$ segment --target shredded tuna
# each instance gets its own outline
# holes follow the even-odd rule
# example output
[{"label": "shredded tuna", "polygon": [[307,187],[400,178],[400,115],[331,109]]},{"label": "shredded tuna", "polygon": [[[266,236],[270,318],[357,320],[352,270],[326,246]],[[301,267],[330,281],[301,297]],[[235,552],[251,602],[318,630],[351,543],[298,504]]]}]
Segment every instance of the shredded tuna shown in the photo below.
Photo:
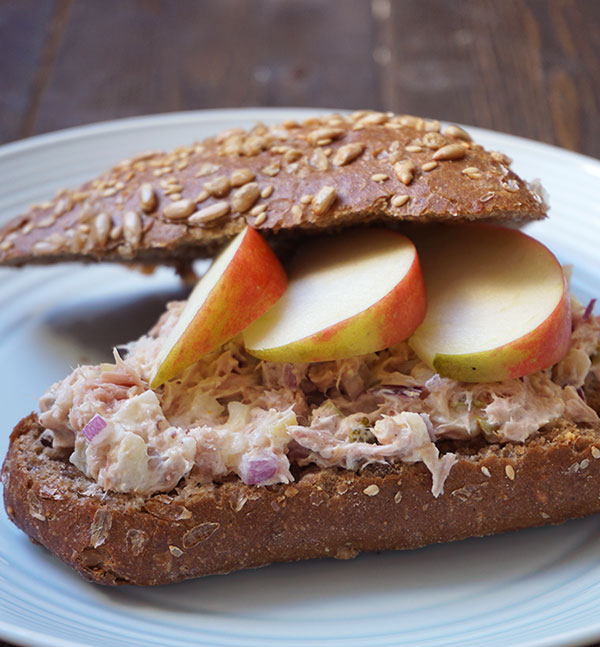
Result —
[{"label": "shredded tuna", "polygon": [[[184,306],[180,303],[172,303],[149,334],[127,345],[124,358],[115,352],[114,364],[78,367],[68,377],[52,386],[40,400],[40,422],[54,434],[54,445],[73,449],[71,461],[104,489],[145,494],[171,490],[183,477],[198,482],[217,481],[234,473],[248,484],[267,485],[293,481],[291,464],[360,469],[371,463],[423,462],[432,474],[432,494],[438,497],[457,457],[451,453],[440,455],[436,441],[443,438],[465,440],[482,434],[490,442],[521,442],[562,418],[577,423],[599,424],[598,414],[584,401],[582,386],[588,375],[595,374],[600,379],[600,319],[574,301],[572,343],[566,356],[553,367],[521,379],[485,384],[467,384],[440,377],[416,357],[406,342],[378,353],[333,362],[298,364],[261,362],[248,355],[237,339],[199,360],[176,379],[153,391],[148,386],[161,346]],[[97,414],[107,425],[88,439],[82,431]]]}]

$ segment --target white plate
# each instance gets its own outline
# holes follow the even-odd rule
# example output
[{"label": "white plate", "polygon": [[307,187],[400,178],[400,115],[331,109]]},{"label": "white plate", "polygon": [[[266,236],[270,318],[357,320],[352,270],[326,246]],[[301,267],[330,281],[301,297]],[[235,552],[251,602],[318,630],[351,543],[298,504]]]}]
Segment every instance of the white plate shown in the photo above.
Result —
[{"label": "white plate", "polygon": [[[157,588],[104,588],[86,583],[8,523],[3,509],[0,513],[0,637],[26,645],[61,646],[207,645],[222,646],[389,646],[434,647],[574,645],[600,638],[600,515],[559,527],[536,529],[409,552],[362,556],[350,563],[326,560],[280,565]],[[36,407],[36,397],[79,362],[108,359],[110,346],[138,336],[159,312],[165,300],[179,294],[178,280],[164,268],[149,278],[116,266],[58,267],[0,271],[0,455],[4,455],[9,430],[23,416]],[[177,114],[119,121],[70,130],[11,144],[0,149],[0,220],[5,220],[63,186],[74,186],[125,156],[150,148],[170,148],[233,126],[301,117],[315,111],[254,109]],[[530,226],[530,231],[553,248],[563,262],[575,264],[574,291],[585,301],[600,292],[600,162],[531,141],[472,128],[472,132],[489,148],[502,150],[514,157],[516,170],[528,178],[541,177],[552,201],[552,219]]]}]

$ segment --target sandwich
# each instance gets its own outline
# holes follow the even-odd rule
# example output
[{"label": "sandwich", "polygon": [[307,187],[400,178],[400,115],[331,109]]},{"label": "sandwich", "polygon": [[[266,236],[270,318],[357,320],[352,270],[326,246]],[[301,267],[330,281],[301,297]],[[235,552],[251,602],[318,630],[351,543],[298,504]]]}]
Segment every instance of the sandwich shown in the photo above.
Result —
[{"label": "sandwich", "polygon": [[76,190],[65,190],[0,228],[0,264],[8,266],[76,260],[171,265],[186,276],[194,258],[218,256],[185,302],[171,303],[151,331],[117,350],[111,363],[79,367],[40,396],[40,410],[16,423],[2,470],[5,508],[11,521],[87,579],[104,584],[154,585],[277,562],[327,557],[350,559],[362,551],[406,549],[545,524],[555,524],[600,510],[600,318],[569,294],[567,276],[549,249],[512,226],[546,217],[546,205],[540,190],[517,177],[504,154],[484,150],[461,128],[411,116],[363,111],[227,132],[169,153],[147,153],[123,162]]}]

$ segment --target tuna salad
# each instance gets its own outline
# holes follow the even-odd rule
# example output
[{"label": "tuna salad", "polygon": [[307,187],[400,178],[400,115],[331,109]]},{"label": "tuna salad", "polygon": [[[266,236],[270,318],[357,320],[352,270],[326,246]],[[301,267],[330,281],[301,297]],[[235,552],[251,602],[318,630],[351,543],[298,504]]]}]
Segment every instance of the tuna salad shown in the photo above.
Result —
[{"label": "tuna salad", "polygon": [[217,481],[234,474],[248,484],[268,485],[293,481],[291,465],[314,465],[358,470],[371,463],[423,462],[432,474],[432,494],[438,497],[457,457],[452,453],[441,454],[435,442],[439,439],[468,439],[481,435],[491,443],[521,442],[562,418],[577,423],[599,423],[598,414],[585,402],[584,382],[592,376],[600,380],[600,319],[573,299],[573,330],[569,353],[553,367],[519,379],[483,384],[468,384],[441,377],[417,358],[406,342],[384,351],[349,359],[311,364],[274,363],[258,360],[247,354],[239,340],[234,340],[199,360],[178,378],[153,391],[148,387],[163,341],[175,323],[185,303],[173,302],[149,334],[128,345],[123,353],[114,352],[114,363],[78,367],[65,379],[53,385],[40,400],[40,421],[54,445],[72,450],[70,461],[105,490],[145,494],[169,491],[184,477],[198,483]]}]

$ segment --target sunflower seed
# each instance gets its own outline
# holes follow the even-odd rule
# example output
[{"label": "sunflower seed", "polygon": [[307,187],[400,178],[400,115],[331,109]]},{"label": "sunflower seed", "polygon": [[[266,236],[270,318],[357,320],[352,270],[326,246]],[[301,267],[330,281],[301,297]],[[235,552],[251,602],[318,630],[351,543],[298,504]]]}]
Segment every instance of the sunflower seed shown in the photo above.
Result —
[{"label": "sunflower seed", "polygon": [[243,154],[250,157],[258,155],[261,151],[269,148],[269,143],[266,137],[260,136],[255,136],[253,135],[246,138],[242,145],[242,150]]},{"label": "sunflower seed", "polygon": [[397,194],[392,197],[391,201],[391,205],[394,207],[400,207],[407,203],[408,202],[410,198],[408,195],[401,194]]},{"label": "sunflower seed", "polygon": [[250,182],[235,191],[232,198],[232,206],[235,212],[243,213],[249,210],[259,198],[260,192],[257,182]]},{"label": "sunflower seed", "polygon": [[56,221],[56,217],[53,213],[51,215],[36,222],[36,228],[40,229],[41,228],[46,228],[52,226]]},{"label": "sunflower seed", "polygon": [[483,176],[482,175],[481,171],[476,167],[465,167],[461,172],[465,175],[471,179],[479,179]]},{"label": "sunflower seed", "polygon": [[411,160],[405,160],[394,163],[394,170],[398,178],[403,184],[408,185],[412,182],[416,168],[415,163]]},{"label": "sunflower seed", "polygon": [[32,250],[33,252],[42,254],[47,253],[54,253],[60,250],[66,242],[63,236],[56,232],[53,233],[45,239],[38,241],[33,245]]},{"label": "sunflower seed", "polygon": [[191,548],[202,542],[208,540],[220,527],[220,522],[204,522],[192,528],[185,533],[183,537],[183,544],[184,548]]},{"label": "sunflower seed", "polygon": [[230,207],[229,203],[225,201],[220,201],[197,211],[188,218],[188,224],[195,226],[199,226],[211,222],[224,216],[229,213]]},{"label": "sunflower seed", "polygon": [[156,205],[156,195],[154,189],[150,183],[144,183],[140,186],[139,193],[140,207],[144,212],[149,213],[155,209]]},{"label": "sunflower seed", "polygon": [[234,127],[221,132],[215,138],[216,143],[222,143],[231,138],[231,137],[245,135],[246,133],[244,129],[240,127]]},{"label": "sunflower seed", "polygon": [[274,189],[273,185],[268,185],[262,189],[261,194],[260,192],[261,197],[265,199],[270,197],[273,193]]},{"label": "sunflower seed", "polygon": [[374,496],[378,495],[380,491],[379,487],[375,484],[370,484],[372,485],[367,486],[363,491],[364,494],[368,496]]},{"label": "sunflower seed", "polygon": [[300,151],[296,149],[290,149],[284,154],[284,158],[286,162],[286,163],[290,164],[297,161],[302,155],[301,151]]},{"label": "sunflower seed", "polygon": [[336,198],[337,193],[335,187],[331,186],[324,186],[317,192],[312,201],[312,209],[315,214],[320,215],[326,213]]},{"label": "sunflower seed", "polygon": [[376,173],[371,176],[371,180],[378,183],[382,183],[386,181],[390,177],[386,174],[380,173]]},{"label": "sunflower seed", "polygon": [[133,211],[127,211],[123,217],[123,235],[127,243],[129,243],[132,247],[136,247],[140,243],[142,232],[142,223],[140,215]]},{"label": "sunflower seed", "polygon": [[281,170],[281,166],[279,161],[275,161],[261,169],[262,173],[272,177],[276,176]]},{"label": "sunflower seed", "polygon": [[456,143],[446,145],[436,151],[432,156],[434,160],[454,160],[463,158],[466,154],[467,149],[464,145]]},{"label": "sunflower seed", "polygon": [[421,167],[423,171],[427,172],[437,168],[439,162],[435,161],[431,161],[422,165]]},{"label": "sunflower seed", "polygon": [[490,151],[490,157],[495,161],[505,165],[508,166],[512,163],[512,160],[508,157],[502,153],[497,151]]},{"label": "sunflower seed", "polygon": [[195,177],[202,177],[208,175],[217,171],[220,167],[217,165],[210,163],[204,163],[195,174]]},{"label": "sunflower seed", "polygon": [[340,136],[345,132],[343,128],[329,127],[322,128],[319,128],[310,132],[307,136],[309,142],[314,145],[327,145],[322,143],[324,142],[328,143]]},{"label": "sunflower seed", "polygon": [[320,171],[326,171],[329,166],[329,161],[327,157],[324,153],[322,149],[316,149],[311,156],[309,161],[309,165],[313,168]]},{"label": "sunflower seed", "polygon": [[79,231],[75,229],[71,229],[66,232],[66,236],[70,252],[76,254],[80,253],[83,249],[85,245],[86,240],[84,235]]},{"label": "sunflower seed", "polygon": [[430,132],[439,132],[441,129],[441,125],[439,121],[435,120],[426,120],[424,123],[424,130]]},{"label": "sunflower seed", "polygon": [[423,136],[422,140],[424,145],[428,148],[435,150],[439,149],[445,145],[447,140],[440,133],[436,132],[428,132]]},{"label": "sunflower seed", "polygon": [[379,125],[388,121],[388,117],[385,113],[377,112],[371,112],[360,119],[358,123],[364,126],[375,125]]},{"label": "sunflower seed", "polygon": [[343,166],[351,162],[359,156],[365,150],[365,144],[360,142],[353,142],[340,147],[335,154],[332,161],[335,166]]},{"label": "sunflower seed", "polygon": [[29,514],[36,519],[40,521],[46,521],[46,516],[44,510],[43,504],[40,500],[36,495],[33,490],[29,490],[27,494],[27,498],[29,506]]},{"label": "sunflower seed", "polygon": [[94,237],[97,243],[102,246],[106,245],[112,224],[109,215],[104,212],[100,212],[95,218],[93,222],[93,227]]},{"label": "sunflower seed", "polygon": [[141,530],[133,529],[128,529],[126,536],[126,542],[128,550],[132,553],[133,556],[139,556],[143,552],[144,548],[149,541],[149,537],[147,533]]},{"label": "sunflower seed", "polygon": [[473,141],[472,140],[471,136],[463,129],[456,125],[450,125],[444,129],[444,134],[447,136],[455,137],[467,142]]},{"label": "sunflower seed", "polygon": [[225,197],[229,192],[231,188],[231,184],[229,178],[224,176],[220,176],[211,180],[203,185],[204,190],[210,194],[216,197]]},{"label": "sunflower seed", "polygon": [[424,130],[424,119],[410,115],[401,115],[393,119],[404,126],[408,126],[417,130]]},{"label": "sunflower seed", "polygon": [[510,480],[514,480],[515,476],[515,471],[513,467],[509,464],[508,463],[505,467],[505,471],[506,475]]},{"label": "sunflower seed", "polygon": [[243,185],[254,180],[255,176],[254,172],[247,168],[241,168],[233,171],[231,177],[231,186],[238,187]]},{"label": "sunflower seed", "polygon": [[265,212],[263,212],[258,215],[254,221],[253,225],[254,227],[258,227],[263,224],[266,220],[267,216]]},{"label": "sunflower seed", "polygon": [[105,543],[112,525],[112,514],[110,511],[100,508],[95,513],[90,529],[90,543],[93,548],[96,548]]},{"label": "sunflower seed", "polygon": [[509,192],[514,193],[519,191],[519,186],[518,182],[514,179],[511,178],[507,180],[503,179],[501,180],[501,184],[504,189]]},{"label": "sunflower seed", "polygon": [[295,203],[291,208],[291,213],[293,217],[294,222],[300,222],[302,219],[303,212],[302,207],[296,204]]},{"label": "sunflower seed", "polygon": [[178,220],[186,218],[194,212],[196,207],[195,202],[189,199],[182,199],[165,206],[162,213],[167,218],[171,220]]}]

